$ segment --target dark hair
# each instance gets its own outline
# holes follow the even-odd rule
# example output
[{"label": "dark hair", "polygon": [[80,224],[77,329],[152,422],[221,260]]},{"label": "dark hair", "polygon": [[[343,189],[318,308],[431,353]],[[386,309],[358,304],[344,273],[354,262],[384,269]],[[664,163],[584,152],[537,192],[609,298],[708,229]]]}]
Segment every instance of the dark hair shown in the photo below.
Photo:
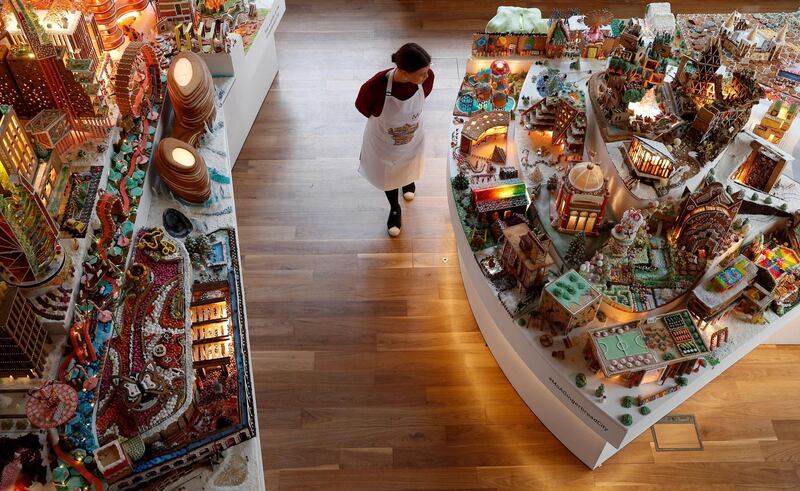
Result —
[{"label": "dark hair", "polygon": [[414,72],[430,65],[431,61],[431,56],[422,47],[415,43],[406,43],[391,56],[391,61],[395,63],[399,69],[409,72]]}]

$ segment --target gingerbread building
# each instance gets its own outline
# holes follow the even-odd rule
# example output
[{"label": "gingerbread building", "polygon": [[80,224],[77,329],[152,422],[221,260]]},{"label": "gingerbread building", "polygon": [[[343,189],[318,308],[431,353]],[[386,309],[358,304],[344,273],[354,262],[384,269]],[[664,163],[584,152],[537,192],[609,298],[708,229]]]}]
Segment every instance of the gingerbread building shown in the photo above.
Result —
[{"label": "gingerbread building", "polygon": [[26,375],[41,376],[44,368],[46,355],[44,348],[48,338],[46,330],[41,326],[29,300],[22,296],[19,288],[0,282],[0,375]]},{"label": "gingerbread building", "polygon": [[569,270],[565,274],[546,285],[542,292],[541,302],[539,310],[552,325],[556,326],[562,334],[567,335],[572,329],[586,325],[594,319],[602,301],[602,295],[584,278],[574,270]]},{"label": "gingerbread building", "polygon": [[605,216],[605,208],[609,195],[608,187],[601,168],[591,162],[583,162],[574,165],[562,179],[559,188],[556,200],[556,216],[553,224],[560,232],[569,233],[576,233],[583,232],[589,235],[597,235],[599,227]]},{"label": "gingerbread building", "polygon": [[780,177],[788,161],[794,158],[775,145],[759,138],[755,138],[750,143],[751,151],[732,176],[734,180],[748,187],[764,192],[770,192]]},{"label": "gingerbread building", "polygon": [[676,246],[687,250],[703,257],[711,257],[718,252],[719,248],[727,238],[732,223],[742,203],[743,197],[741,192],[730,195],[721,183],[715,182],[689,195],[684,204],[671,235],[673,241]]},{"label": "gingerbread building", "polygon": [[505,241],[501,254],[501,262],[504,270],[512,273],[517,280],[521,290],[526,292],[536,285],[541,283],[547,267],[551,262],[548,256],[550,241],[546,239],[541,241],[531,230],[527,224],[523,223],[504,228],[503,233]]}]

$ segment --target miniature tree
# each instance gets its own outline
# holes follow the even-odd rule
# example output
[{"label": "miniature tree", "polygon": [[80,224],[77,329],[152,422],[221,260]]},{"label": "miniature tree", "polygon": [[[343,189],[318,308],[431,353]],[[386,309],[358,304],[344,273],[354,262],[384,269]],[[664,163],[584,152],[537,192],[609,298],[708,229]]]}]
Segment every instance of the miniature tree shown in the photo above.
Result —
[{"label": "miniature tree", "polygon": [[633,397],[631,396],[625,396],[622,398],[621,405],[625,408],[629,408],[633,406],[635,401]]},{"label": "miniature tree", "polygon": [[772,204],[773,201],[771,197],[770,196],[766,196],[768,197],[765,197],[764,202],[766,204]]},{"label": "miniature tree", "polygon": [[683,376],[680,376],[675,378],[676,383],[681,387],[685,387],[688,383],[688,379],[687,378]]},{"label": "miniature tree", "polygon": [[624,20],[620,19],[613,19],[610,25],[613,38],[619,37],[624,29],[625,25]]},{"label": "miniature tree", "polygon": [[639,410],[640,414],[645,415],[645,416],[651,413],[651,411],[649,407],[647,406],[641,406]]},{"label": "miniature tree", "polygon": [[620,419],[621,423],[625,426],[631,426],[633,422],[633,416],[629,414],[625,414],[620,417]]},{"label": "miniature tree", "polygon": [[460,172],[450,180],[453,188],[460,191],[466,190],[469,186],[469,179],[461,172]]},{"label": "miniature tree", "polygon": [[188,237],[185,241],[185,245],[190,257],[192,263],[196,265],[205,265],[211,257],[212,251],[210,240],[207,235],[203,234],[196,237]]},{"label": "miniature tree", "polygon": [[595,396],[599,398],[601,398],[603,397],[605,392],[605,388],[604,384],[601,383],[597,388],[595,392]]},{"label": "miniature tree", "polygon": [[561,89],[562,85],[560,78],[556,75],[552,75],[548,78],[547,87],[547,92],[549,96],[558,94]]},{"label": "miniature tree", "polygon": [[586,376],[583,372],[579,373],[575,376],[575,383],[578,388],[582,388],[586,386],[587,382]]},{"label": "miniature tree", "polygon": [[566,35],[563,29],[558,26],[553,32],[553,34],[551,38],[551,42],[555,45],[561,46],[566,44],[567,40]]},{"label": "miniature tree", "polygon": [[786,211],[788,207],[787,203],[782,203],[780,206],[780,208],[782,211]]},{"label": "miniature tree", "polygon": [[644,90],[638,89],[629,89],[624,92],[623,98],[623,102],[628,103],[639,102],[643,98],[645,94]]},{"label": "miniature tree", "polygon": [[570,64],[570,69],[578,71],[581,70],[580,56],[571,63]]},{"label": "miniature tree", "polygon": [[757,200],[758,198],[758,193],[754,192],[751,196],[751,200]]},{"label": "miniature tree", "polygon": [[583,263],[586,259],[586,234],[582,232],[577,234],[570,244],[564,258],[565,263],[566,263],[572,267],[576,267]]}]

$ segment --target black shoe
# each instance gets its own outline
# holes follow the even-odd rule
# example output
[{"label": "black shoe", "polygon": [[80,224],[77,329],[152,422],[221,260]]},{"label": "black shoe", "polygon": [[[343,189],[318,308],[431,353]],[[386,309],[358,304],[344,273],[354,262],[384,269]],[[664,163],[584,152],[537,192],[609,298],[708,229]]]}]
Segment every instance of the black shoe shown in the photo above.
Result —
[{"label": "black shoe", "polygon": [[411,201],[414,199],[415,195],[415,183],[413,182],[403,187],[402,188],[403,194],[403,198],[407,201]]},{"label": "black shoe", "polygon": [[388,234],[392,237],[396,237],[400,235],[401,227],[401,212],[399,209],[390,211],[390,214],[387,223],[387,228]]}]

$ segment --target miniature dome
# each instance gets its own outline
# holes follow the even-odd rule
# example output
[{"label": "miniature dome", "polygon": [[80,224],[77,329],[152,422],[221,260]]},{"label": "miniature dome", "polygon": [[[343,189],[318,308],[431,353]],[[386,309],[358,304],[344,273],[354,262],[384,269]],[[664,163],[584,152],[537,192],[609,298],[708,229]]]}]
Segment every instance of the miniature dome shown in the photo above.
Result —
[{"label": "miniature dome", "polygon": [[602,170],[597,166],[591,162],[582,162],[573,166],[568,175],[569,183],[576,189],[583,192],[595,192],[600,190],[604,184],[604,176]]},{"label": "miniature dome", "polygon": [[490,84],[483,82],[477,84],[476,89],[476,95],[479,100],[488,100],[491,96],[492,92],[492,88]]},{"label": "miniature dome", "polygon": [[497,75],[506,75],[510,72],[510,68],[508,64],[505,60],[499,59],[493,61],[490,67],[492,74]]}]

